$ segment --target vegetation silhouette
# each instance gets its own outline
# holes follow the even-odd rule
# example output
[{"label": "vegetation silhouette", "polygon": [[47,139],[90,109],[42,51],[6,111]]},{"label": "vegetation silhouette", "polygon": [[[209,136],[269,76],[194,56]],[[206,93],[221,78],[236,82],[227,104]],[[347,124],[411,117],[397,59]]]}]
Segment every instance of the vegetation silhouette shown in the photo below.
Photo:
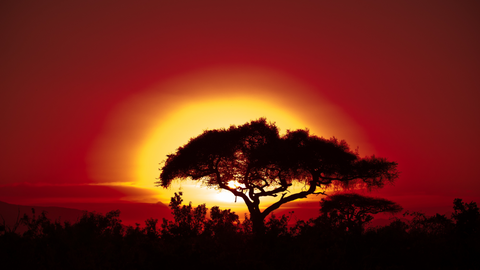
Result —
[{"label": "vegetation silhouette", "polygon": [[[396,212],[400,206],[386,200],[379,200],[385,207],[370,207],[373,198],[348,194],[340,196],[333,195],[320,203],[328,209],[320,208],[318,217],[306,221],[300,220],[289,226],[288,216],[277,217],[270,215],[265,223],[265,235],[260,239],[253,234],[251,221],[247,218],[243,221],[233,212],[215,207],[208,209],[203,204],[193,208],[192,204],[183,205],[182,194],[178,193],[172,198],[169,206],[174,220],[147,219],[144,226],[123,226],[118,209],[104,214],[87,212],[75,223],[48,220],[46,211],[36,216],[34,209],[31,217],[26,215],[19,220],[29,229],[22,234],[15,233],[4,224],[0,229],[0,258],[4,266],[12,266],[16,269],[147,269],[196,267],[215,269],[288,269],[292,268],[309,269],[323,268],[328,269],[478,269],[477,261],[480,250],[480,214],[476,202],[465,203],[460,199],[454,199],[452,216],[437,214],[430,216],[417,212],[404,214],[403,218],[394,217],[390,224],[382,227],[366,227],[368,215],[384,211]],[[338,222],[340,216],[352,213],[352,207],[358,215],[360,208],[370,212],[352,219],[362,230],[347,230],[345,222]]]},{"label": "vegetation silhouette", "polygon": [[[267,123],[266,119],[261,119],[239,126],[232,126],[227,129],[207,130],[181,147],[173,154],[169,155],[162,168],[157,186],[169,187],[174,179],[189,179],[200,181],[207,186],[226,190],[243,199],[249,211],[254,231],[260,235],[265,233],[264,219],[283,204],[306,197],[311,194],[325,194],[326,189],[333,186],[338,186],[343,188],[361,186],[369,188],[382,187],[385,183],[394,181],[398,176],[397,163],[373,156],[361,158],[356,151],[351,151],[346,142],[335,138],[325,139],[309,134],[308,130],[287,131],[284,136],[280,136],[278,129],[274,123]],[[260,204],[263,197],[280,197],[277,201],[261,211]],[[293,192],[291,187],[295,182],[303,184],[304,188],[300,191]]]},{"label": "vegetation silhouette", "polygon": [[[31,215],[18,216],[15,223],[10,226],[1,214],[0,235],[0,259],[5,266],[12,266],[16,269],[155,269],[163,268],[256,269],[412,269],[478,269],[478,255],[480,251],[480,211],[476,202],[465,203],[460,199],[454,199],[452,216],[437,214],[430,216],[420,212],[405,212],[402,217],[393,217],[389,225],[373,227],[368,225],[378,213],[399,213],[403,207],[391,201],[352,193],[334,194],[320,200],[318,216],[309,220],[298,220],[292,223],[289,215],[275,216],[272,212],[284,203],[318,193],[324,194],[327,187],[336,186],[345,188],[358,186],[379,187],[398,178],[397,163],[373,156],[362,158],[345,143],[334,138],[328,140],[311,135],[305,130],[290,131],[280,137],[274,124],[268,124],[264,118],[244,125],[227,129],[207,131],[192,140],[167,159],[158,184],[165,187],[177,178],[183,179],[190,177],[214,187],[226,189],[244,199],[251,214],[242,220],[235,212],[215,206],[209,209],[203,204],[193,207],[192,203],[184,204],[181,191],[172,197],[169,206],[173,219],[146,219],[144,226],[123,226],[119,209],[103,214],[87,211],[75,222],[49,220],[47,211],[37,214],[33,207]],[[280,197],[277,202],[260,212],[259,206],[260,199],[267,196]],[[288,191],[295,181],[305,184],[306,189],[295,193]],[[16,232],[20,224],[27,229],[21,233]]]},{"label": "vegetation silhouette", "polygon": [[348,194],[336,194],[322,199],[320,203],[320,212],[321,214],[317,220],[317,222],[330,222],[332,226],[336,227],[344,231],[354,234],[363,232],[367,224],[375,218],[371,214],[386,213],[396,214],[402,210],[401,206],[391,201],[381,198],[376,198],[359,195],[354,193]]}]

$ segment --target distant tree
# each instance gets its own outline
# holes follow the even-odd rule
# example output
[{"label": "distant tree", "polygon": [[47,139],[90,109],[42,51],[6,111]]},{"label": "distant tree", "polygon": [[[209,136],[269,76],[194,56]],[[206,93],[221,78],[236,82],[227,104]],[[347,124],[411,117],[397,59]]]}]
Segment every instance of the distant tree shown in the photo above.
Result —
[{"label": "distant tree", "polygon": [[453,207],[454,211],[452,214],[452,218],[455,222],[456,226],[456,230],[460,235],[465,236],[471,235],[475,233],[480,233],[480,215],[479,208],[476,202],[464,203],[462,199],[456,198],[453,203],[454,205]]},{"label": "distant tree", "polygon": [[35,213],[35,209],[31,208],[32,213],[32,217],[31,218],[25,213],[23,217],[21,218],[21,222],[22,224],[26,225],[27,229],[24,233],[23,235],[24,237],[35,238],[42,236],[50,225],[50,221],[46,216],[46,211],[44,211],[37,217]]},{"label": "distant tree", "polygon": [[171,199],[169,206],[172,211],[173,221],[164,218],[161,227],[161,234],[164,239],[181,239],[191,238],[199,236],[212,237],[210,238],[228,237],[232,236],[243,231],[244,227],[241,223],[237,214],[229,209],[225,210],[220,209],[218,206],[214,206],[210,209],[209,216],[211,218],[207,218],[208,207],[207,209],[204,203],[193,208],[191,202],[187,205],[183,205],[182,192],[176,194]]},{"label": "distant tree", "polygon": [[161,227],[162,236],[171,238],[178,237],[190,237],[197,236],[203,233],[205,227],[206,219],[206,215],[208,208],[205,207],[205,203],[196,207],[192,206],[191,202],[187,205],[182,205],[183,200],[182,197],[182,192],[178,193],[175,193],[174,197],[172,197],[169,206],[172,211],[172,214],[175,220],[171,221],[164,218]]},{"label": "distant tree", "polygon": [[409,233],[414,234],[422,233],[428,235],[436,236],[443,235],[450,233],[453,227],[453,223],[451,219],[447,218],[446,215],[436,214],[432,216],[428,216],[423,213],[419,212],[415,212],[411,213],[406,211],[403,216],[411,216],[412,218],[409,224]]},{"label": "distant tree", "polygon": [[104,215],[100,213],[90,212],[85,212],[77,223],[75,223],[76,228],[83,234],[82,238],[88,238],[101,236],[110,237],[122,237],[124,233],[124,227],[120,218],[120,210],[112,210]]},{"label": "distant tree", "polygon": [[144,231],[149,238],[151,239],[155,239],[159,237],[159,232],[157,227],[158,221],[158,219],[150,218],[145,221],[145,227]]},{"label": "distant tree", "polygon": [[210,235],[215,237],[220,236],[234,235],[240,229],[240,225],[239,216],[233,212],[229,209],[223,210],[217,206],[213,206],[210,210],[210,219],[206,223],[206,230]]},{"label": "distant tree", "polygon": [[[208,130],[177,149],[176,153],[169,155],[162,168],[159,180],[156,184],[166,188],[176,179],[184,180],[189,179],[200,181],[207,186],[227,190],[244,201],[249,211],[254,231],[261,234],[265,231],[264,219],[271,213],[285,203],[306,197],[311,194],[324,194],[327,187],[338,186],[343,188],[361,185],[370,188],[383,186],[385,182],[393,182],[398,176],[397,163],[373,156],[361,158],[357,152],[351,151],[345,141],[340,141],[335,138],[325,139],[309,134],[308,130],[287,131],[286,135],[280,136],[276,126],[262,118],[240,126],[232,126],[227,129]],[[260,209],[260,200],[265,197],[280,197],[277,201],[263,210]],[[293,192],[291,188],[294,181],[305,185],[301,191]]]},{"label": "distant tree", "polygon": [[[277,217],[273,214],[271,214],[266,222],[266,234],[271,237],[291,236],[291,230],[288,225],[291,216],[288,216],[284,214],[282,216],[278,217]],[[292,214],[292,212],[289,213]]]},{"label": "distant tree", "polygon": [[373,220],[373,214],[384,213],[397,213],[403,210],[401,206],[393,202],[386,199],[369,197],[351,193],[352,194],[336,194],[322,199],[320,203],[320,210],[321,214],[319,218],[320,220],[329,222],[333,226],[342,230],[343,231],[356,232],[358,233],[363,231],[366,224]]}]

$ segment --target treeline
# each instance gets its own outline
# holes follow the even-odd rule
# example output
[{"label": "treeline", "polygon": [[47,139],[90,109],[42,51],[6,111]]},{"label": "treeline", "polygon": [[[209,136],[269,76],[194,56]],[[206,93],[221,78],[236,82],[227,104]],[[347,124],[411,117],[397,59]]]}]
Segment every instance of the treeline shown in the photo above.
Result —
[{"label": "treeline", "polygon": [[75,223],[52,221],[47,218],[47,213],[26,215],[18,220],[28,228],[22,235],[15,233],[14,229],[0,224],[0,258],[4,266],[10,265],[17,269],[161,269],[190,267],[216,269],[421,269],[478,269],[478,257],[480,253],[480,213],[476,202],[466,203],[456,198],[453,203],[453,213],[450,217],[438,214],[430,216],[420,213],[404,213],[405,218],[395,218],[389,225],[372,228],[365,227],[373,218],[367,209],[360,204],[339,204],[332,206],[331,200],[322,201],[323,208],[318,217],[307,221],[298,221],[293,225],[289,225],[289,217],[285,215],[278,217],[272,215],[265,221],[265,234],[253,234],[251,221],[246,217],[242,220],[233,212],[215,207],[208,209],[203,205],[194,207],[190,204],[184,205],[180,194],[175,194],[169,205],[173,215],[173,220],[147,219],[144,226],[123,226],[119,211],[112,211],[104,215],[96,213],[86,213]]}]

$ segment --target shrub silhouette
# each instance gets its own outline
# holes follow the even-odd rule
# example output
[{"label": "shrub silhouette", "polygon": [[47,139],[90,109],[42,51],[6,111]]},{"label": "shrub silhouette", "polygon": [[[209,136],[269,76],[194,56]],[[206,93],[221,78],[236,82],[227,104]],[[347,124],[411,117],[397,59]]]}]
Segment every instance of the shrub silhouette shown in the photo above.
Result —
[{"label": "shrub silhouette", "polygon": [[[251,268],[258,269],[283,269],[287,268],[316,269],[320,266],[329,269],[476,269],[479,251],[478,209],[475,202],[465,203],[459,199],[454,200],[452,218],[438,214],[430,216],[417,212],[407,213],[406,218],[396,218],[387,226],[371,228],[346,234],[346,227],[335,222],[323,222],[331,216],[320,213],[320,217],[305,221],[300,221],[289,227],[289,217],[269,215],[265,224],[265,237],[253,237],[251,222],[248,218],[241,222],[234,212],[216,207],[208,209],[203,205],[193,207],[189,204],[183,205],[182,194],[175,194],[170,205],[173,220],[160,223],[155,219],[147,219],[144,226],[122,226],[119,210],[105,214],[85,213],[76,223],[49,221],[48,212],[21,219],[30,228],[24,234],[6,233],[0,235],[0,257],[4,265],[14,265],[18,269],[144,269],[199,267],[239,269]],[[352,205],[344,204],[341,209],[349,209]],[[362,217],[357,220],[361,223],[369,218]],[[332,220],[338,220],[340,212]],[[323,201],[332,201],[332,196]],[[326,213],[333,213],[325,208]]]},{"label": "shrub silhouette", "polygon": [[203,233],[205,226],[207,209],[204,204],[200,205],[195,208],[192,207],[191,202],[187,205],[181,205],[184,200],[180,197],[183,195],[181,191],[178,195],[176,192],[173,198],[172,196],[169,206],[171,209],[174,220],[170,221],[166,219],[163,219],[162,228],[161,232],[163,237],[191,237],[200,235]]},{"label": "shrub silhouette", "polygon": [[464,203],[462,199],[456,198],[454,201],[454,205],[453,207],[454,211],[452,215],[452,219],[454,220],[456,226],[455,226],[457,233],[464,237],[470,236],[471,235],[478,234],[480,229],[480,214],[479,209],[476,202]]}]

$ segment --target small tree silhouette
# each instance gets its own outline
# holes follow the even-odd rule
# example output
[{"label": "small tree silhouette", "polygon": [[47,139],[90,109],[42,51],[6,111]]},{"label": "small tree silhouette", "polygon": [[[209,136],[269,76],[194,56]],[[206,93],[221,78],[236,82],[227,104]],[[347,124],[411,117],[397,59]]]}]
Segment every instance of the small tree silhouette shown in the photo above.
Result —
[{"label": "small tree silhouette", "polygon": [[215,237],[233,235],[237,233],[240,227],[239,216],[233,212],[229,209],[223,210],[217,206],[213,206],[210,210],[210,219],[206,223],[206,230],[211,236]]},{"label": "small tree silhouette", "polygon": [[172,196],[169,206],[171,208],[174,221],[169,221],[164,218],[161,226],[162,228],[162,236],[171,238],[180,237],[192,237],[197,236],[203,233],[205,226],[206,215],[208,208],[205,207],[205,203],[196,207],[192,207],[191,201],[188,205],[182,205],[183,199],[180,197],[183,195],[181,191],[178,195],[176,192],[173,198]]},{"label": "small tree silhouette", "polygon": [[25,213],[23,217],[21,219],[21,223],[27,226],[27,231],[25,231],[23,235],[24,237],[35,238],[42,236],[47,229],[50,225],[50,221],[46,216],[46,211],[44,211],[37,217],[35,213],[35,209],[31,208],[32,213],[32,217],[31,218]]},{"label": "small tree silhouette", "polygon": [[359,233],[363,232],[365,225],[369,223],[373,218],[372,214],[385,213],[389,213],[393,214],[401,211],[402,207],[395,203],[386,199],[369,197],[351,193],[353,194],[338,194],[322,199],[320,204],[321,208],[320,210],[321,214],[318,220],[323,221],[327,220],[331,225],[344,231],[348,231],[350,233]]},{"label": "small tree silhouette", "polygon": [[426,234],[434,236],[445,235],[451,232],[453,228],[453,224],[452,220],[446,217],[446,215],[436,214],[432,216],[428,216],[421,212],[415,212],[411,213],[407,211],[402,215],[406,216],[410,216],[412,218],[409,224],[409,233],[414,234]]},{"label": "small tree silhouette", "polygon": [[[361,158],[357,152],[351,151],[345,141],[340,141],[335,138],[325,139],[309,134],[308,130],[287,131],[286,135],[280,136],[277,127],[272,123],[268,123],[262,118],[240,126],[232,126],[228,129],[208,130],[178,149],[175,154],[169,155],[162,169],[159,180],[156,185],[168,188],[174,179],[193,179],[215,188],[224,189],[243,199],[249,211],[254,231],[262,235],[265,230],[264,219],[271,213],[285,203],[306,197],[311,194],[323,194],[327,187],[338,186],[343,188],[361,185],[367,187],[382,187],[385,182],[393,182],[398,176],[397,163],[373,156]],[[259,204],[263,197],[280,197],[277,201],[262,211]],[[291,187],[294,182],[304,184],[305,188],[298,192],[292,193]]]},{"label": "small tree silhouette", "polygon": [[454,205],[453,207],[454,211],[452,214],[452,218],[455,222],[456,226],[456,230],[458,234],[464,237],[475,234],[480,232],[480,212],[476,202],[464,203],[462,199],[456,198],[453,203]]}]

